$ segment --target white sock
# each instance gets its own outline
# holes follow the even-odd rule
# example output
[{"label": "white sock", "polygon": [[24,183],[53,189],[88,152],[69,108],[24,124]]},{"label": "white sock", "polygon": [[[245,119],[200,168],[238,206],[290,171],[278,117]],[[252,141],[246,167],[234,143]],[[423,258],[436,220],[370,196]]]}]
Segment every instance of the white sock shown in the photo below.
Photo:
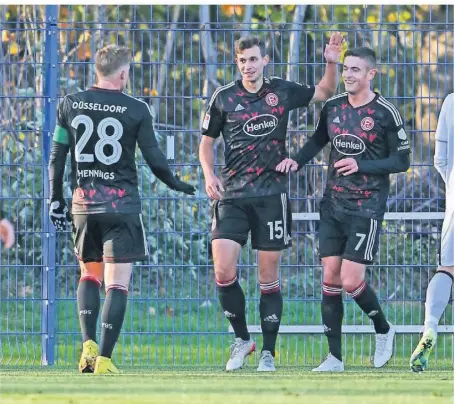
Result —
[{"label": "white sock", "polygon": [[425,326],[424,330],[425,332],[432,328],[436,334],[440,319],[449,301],[453,283],[453,277],[450,273],[443,271],[437,271],[429,283],[427,290],[425,308]]}]

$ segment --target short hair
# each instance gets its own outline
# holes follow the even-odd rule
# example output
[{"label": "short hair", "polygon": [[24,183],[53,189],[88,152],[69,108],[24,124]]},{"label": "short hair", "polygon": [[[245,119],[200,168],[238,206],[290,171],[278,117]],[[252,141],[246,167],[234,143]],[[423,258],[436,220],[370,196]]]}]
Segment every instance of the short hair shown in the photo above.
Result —
[{"label": "short hair", "polygon": [[349,56],[356,57],[366,60],[371,68],[376,68],[376,55],[375,51],[367,47],[359,47],[355,48],[349,49],[345,52],[344,58],[345,56],[345,58]]},{"label": "short hair", "polygon": [[95,64],[96,70],[98,74],[104,77],[109,76],[117,71],[120,67],[131,64],[132,58],[132,54],[131,50],[127,47],[120,46],[116,45],[108,45],[97,51],[95,57]]},{"label": "short hair", "polygon": [[261,56],[265,57],[266,53],[266,48],[265,43],[263,40],[256,36],[244,36],[236,40],[234,44],[235,48],[235,53],[236,55],[241,53],[246,49],[250,49],[254,47],[254,46],[258,46],[260,50]]}]

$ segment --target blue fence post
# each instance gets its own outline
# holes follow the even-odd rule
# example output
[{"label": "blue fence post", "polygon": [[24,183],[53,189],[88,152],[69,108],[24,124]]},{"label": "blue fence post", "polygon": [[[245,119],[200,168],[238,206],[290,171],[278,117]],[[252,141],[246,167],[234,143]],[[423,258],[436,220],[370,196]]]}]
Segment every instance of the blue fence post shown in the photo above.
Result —
[{"label": "blue fence post", "polygon": [[56,239],[55,228],[51,225],[48,215],[49,182],[47,169],[49,161],[50,146],[52,138],[52,131],[55,125],[56,117],[58,78],[57,20],[58,16],[58,5],[46,6],[46,28],[43,43],[44,58],[43,62],[44,84],[44,102],[43,143],[43,193],[42,210],[43,228],[45,235],[43,242],[42,296],[42,312],[41,321],[42,343],[42,365],[53,365],[55,353],[55,322],[56,312],[55,308],[56,276]]}]

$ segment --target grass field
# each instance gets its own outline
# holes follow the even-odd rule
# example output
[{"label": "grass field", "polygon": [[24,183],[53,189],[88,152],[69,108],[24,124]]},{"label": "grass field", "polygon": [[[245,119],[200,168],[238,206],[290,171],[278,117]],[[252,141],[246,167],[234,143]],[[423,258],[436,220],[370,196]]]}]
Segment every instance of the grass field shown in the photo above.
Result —
[{"label": "grass field", "polygon": [[1,403],[72,404],[87,403],[216,404],[254,404],[258,403],[275,404],[300,403],[361,404],[412,404],[453,403],[453,373],[448,371],[430,371],[420,374],[415,374],[403,368],[391,368],[374,370],[363,367],[351,368],[343,374],[312,374],[309,368],[280,367],[276,374],[259,374],[252,365],[235,373],[227,373],[220,367],[202,368],[198,367],[184,368],[162,368],[154,369],[122,368],[122,375],[97,376],[87,374],[83,375],[67,368],[39,369],[0,368]]}]

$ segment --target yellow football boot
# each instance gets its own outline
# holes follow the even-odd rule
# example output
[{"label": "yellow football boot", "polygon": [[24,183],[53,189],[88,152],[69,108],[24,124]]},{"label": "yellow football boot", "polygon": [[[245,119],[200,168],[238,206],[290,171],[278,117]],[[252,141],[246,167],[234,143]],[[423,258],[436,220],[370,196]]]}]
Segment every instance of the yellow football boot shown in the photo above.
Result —
[{"label": "yellow football boot", "polygon": [[96,358],[98,355],[98,344],[92,340],[88,340],[83,343],[83,349],[79,363],[79,371],[82,373],[93,373],[94,371]]},{"label": "yellow football boot", "polygon": [[104,357],[99,355],[96,359],[94,374],[119,374],[120,372],[112,362],[111,358]]},{"label": "yellow football boot", "polygon": [[428,368],[428,359],[432,350],[435,345],[437,337],[436,333],[432,329],[428,329],[424,334],[415,350],[412,355],[410,361],[410,368],[415,372],[421,372]]}]

